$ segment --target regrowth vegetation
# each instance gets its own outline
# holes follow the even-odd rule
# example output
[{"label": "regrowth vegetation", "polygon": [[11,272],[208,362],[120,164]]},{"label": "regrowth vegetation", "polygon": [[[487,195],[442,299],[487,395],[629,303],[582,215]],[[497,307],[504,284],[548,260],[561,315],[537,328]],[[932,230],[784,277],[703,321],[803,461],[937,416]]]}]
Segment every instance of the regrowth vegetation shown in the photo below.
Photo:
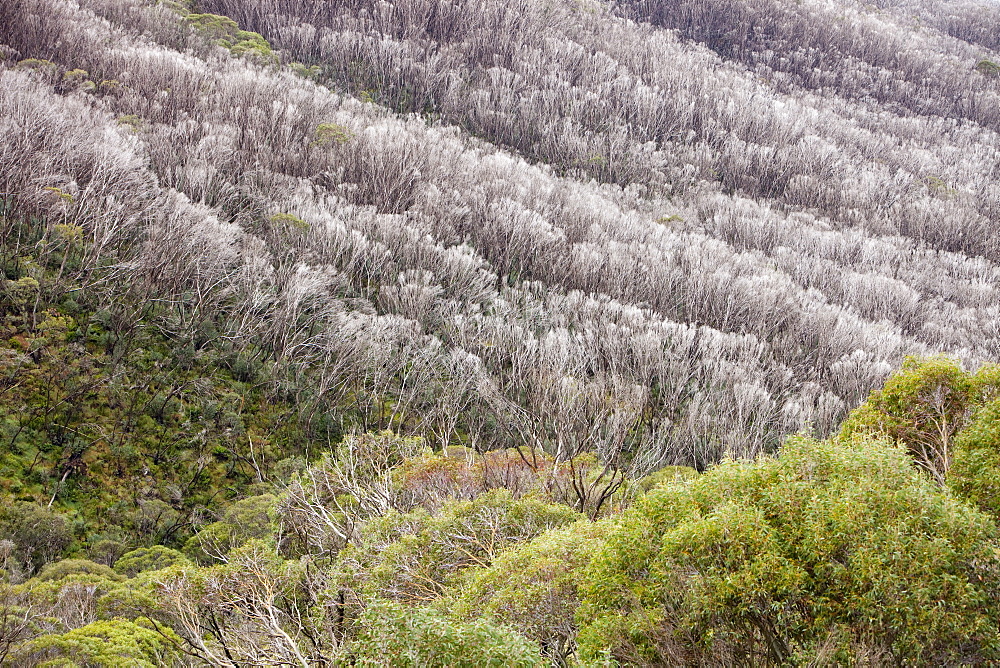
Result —
[{"label": "regrowth vegetation", "polygon": [[532,463],[512,450],[481,454],[462,448],[434,454],[420,441],[387,434],[349,437],[315,464],[236,502],[177,549],[162,546],[112,551],[103,543],[89,546],[87,559],[61,516],[23,502],[0,515],[6,535],[0,614],[4,657],[14,666],[69,659],[100,665],[286,664],[437,665],[601,665],[982,664],[1000,661],[1000,552],[994,463],[1000,458],[1000,440],[987,438],[1000,424],[994,391],[966,394],[946,485],[942,485],[911,444],[934,436],[931,424],[893,440],[871,417],[892,396],[895,415],[925,411],[926,394],[906,391],[915,376],[935,379],[939,391],[961,392],[971,381],[997,374],[994,366],[970,375],[944,359],[914,360],[852,416],[841,435],[822,442],[801,435],[786,442],[777,458],[726,461],[703,473],[675,468],[620,485],[601,512],[581,513],[571,491],[572,469],[549,458]]}]

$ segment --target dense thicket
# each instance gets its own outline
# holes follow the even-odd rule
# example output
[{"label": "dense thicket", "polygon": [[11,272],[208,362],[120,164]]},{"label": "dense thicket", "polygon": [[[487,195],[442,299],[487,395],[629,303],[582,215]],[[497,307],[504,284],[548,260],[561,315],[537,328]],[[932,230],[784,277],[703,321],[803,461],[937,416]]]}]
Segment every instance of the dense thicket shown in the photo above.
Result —
[{"label": "dense thicket", "polygon": [[[793,437],[776,458],[725,461],[703,474],[675,467],[613,489],[600,507],[577,505],[576,487],[601,484],[601,466],[529,460],[515,451],[433,453],[422,441],[387,434],[347,437],[329,454],[276,486],[261,486],[201,528],[180,550],[157,546],[111,554],[91,546],[90,557],[59,560],[72,536],[53,514],[27,504],[3,510],[0,526],[15,539],[1,543],[5,582],[0,587],[0,659],[16,667],[69,660],[92,665],[404,665],[481,666],[589,665],[990,664],[1000,659],[997,500],[997,366],[970,375],[948,359],[912,360],[856,412],[834,440]],[[946,472],[930,469],[919,446],[940,438],[943,413],[954,426],[941,460],[952,463]],[[22,582],[29,559],[39,571]]]}]

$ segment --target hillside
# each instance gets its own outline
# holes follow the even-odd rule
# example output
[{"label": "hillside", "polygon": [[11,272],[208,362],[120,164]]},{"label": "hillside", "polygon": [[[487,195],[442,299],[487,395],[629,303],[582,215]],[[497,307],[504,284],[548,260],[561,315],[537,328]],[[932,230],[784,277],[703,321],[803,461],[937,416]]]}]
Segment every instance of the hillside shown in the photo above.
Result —
[{"label": "hillside", "polygon": [[[392,655],[394,636],[407,639],[416,665],[450,665],[440,647],[537,660],[701,664],[808,662],[824,656],[883,662],[989,661],[998,646],[990,593],[942,599],[981,610],[921,649],[894,620],[859,631],[840,613],[816,613],[804,584],[781,617],[721,623],[704,588],[704,618],[659,617],[651,600],[697,608],[685,587],[611,592],[616,540],[646,522],[659,534],[696,529],[698,512],[727,517],[712,485],[736,484],[775,527],[773,557],[802,563],[802,538],[788,535],[761,496],[785,494],[789,462],[835,462],[836,477],[818,496],[869,482],[874,470],[922,500],[886,513],[888,524],[913,511],[934,525],[899,529],[955,542],[962,522],[973,538],[948,552],[958,565],[982,559],[996,541],[988,466],[957,453],[977,438],[989,445],[992,375],[1000,348],[1000,5],[957,1],[739,0],[538,0],[498,3],[481,0],[5,0],[0,6],[0,558],[0,662],[114,665],[86,648],[103,632],[132,642],[125,664],[322,665]],[[477,617],[495,559],[528,559],[532,545],[572,564],[573,610],[530,629],[508,612]],[[885,382],[944,365],[950,370],[926,387],[967,387],[950,422],[920,416],[913,430],[865,416]],[[57,610],[64,580],[92,588],[72,614]],[[456,528],[485,543],[441,556]],[[668,495],[684,509],[664,525],[652,499]],[[230,568],[254,593],[215,590]],[[890,500],[874,495],[858,501],[877,518]],[[469,520],[500,523],[488,542]],[[173,564],[176,581],[142,574]],[[990,592],[994,575],[967,576]],[[235,627],[217,621],[223,598]],[[403,625],[379,631],[376,615]],[[847,596],[833,585],[814,596]]]}]

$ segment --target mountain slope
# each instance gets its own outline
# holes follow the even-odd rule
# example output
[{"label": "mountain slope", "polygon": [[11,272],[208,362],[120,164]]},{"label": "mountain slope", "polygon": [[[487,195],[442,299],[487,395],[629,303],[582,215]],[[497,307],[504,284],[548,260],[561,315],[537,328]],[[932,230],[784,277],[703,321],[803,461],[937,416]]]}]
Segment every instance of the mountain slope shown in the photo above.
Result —
[{"label": "mountain slope", "polygon": [[[293,371],[321,405],[355,405],[351,425],[394,427],[489,447],[527,443],[564,456],[582,450],[640,458],[643,468],[671,462],[704,464],[726,451],[748,454],[773,448],[784,434],[805,428],[826,432],[909,352],[948,351],[972,363],[997,355],[996,134],[986,110],[995,109],[996,81],[976,67],[993,52],[881,12],[851,6],[835,16],[838,33],[801,32],[802,21],[836,12],[836,6],[746,6],[760,28],[735,38],[729,25],[710,30],[684,5],[493,4],[414,2],[386,5],[210,0],[197,9],[231,15],[242,29],[258,30],[278,52],[217,17],[138,2],[19,0],[5,5],[0,40],[9,47],[3,90],[6,160],[3,181],[12,215],[80,225],[95,250],[82,275],[97,271],[99,249],[116,247],[114,288],[171,304],[176,311],[164,327],[177,342],[192,341],[199,323],[210,319],[222,338]],[[888,32],[900,46],[890,59],[875,42]],[[948,106],[957,86],[969,92],[970,107]],[[824,54],[809,71],[796,54],[802,49]],[[828,69],[863,82],[816,79]],[[359,102],[308,79],[362,96]],[[80,135],[105,137],[98,149]],[[684,38],[704,41],[726,59]],[[884,96],[868,90],[887,79]],[[278,69],[279,59],[305,63]]]}]

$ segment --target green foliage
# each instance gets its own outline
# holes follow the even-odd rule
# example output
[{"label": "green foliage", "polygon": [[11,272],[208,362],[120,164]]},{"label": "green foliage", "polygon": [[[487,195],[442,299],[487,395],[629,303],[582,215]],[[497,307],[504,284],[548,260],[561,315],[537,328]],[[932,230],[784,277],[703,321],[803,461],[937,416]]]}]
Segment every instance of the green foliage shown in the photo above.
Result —
[{"label": "green foliage", "polygon": [[198,30],[205,33],[236,56],[251,56],[267,62],[276,62],[277,59],[270,44],[259,33],[241,30],[235,21],[223,15],[188,13],[180,8],[185,20]]},{"label": "green foliage", "polygon": [[33,640],[16,654],[20,661],[39,666],[94,666],[104,668],[153,668],[181,663],[182,654],[178,649],[181,639],[169,629],[155,628],[149,620],[139,619],[135,621],[113,619],[93,622],[83,627],[60,634],[48,634]]},{"label": "green foliage", "polygon": [[[84,592],[89,603],[81,608],[90,607],[101,596],[127,585],[123,577],[116,573],[88,572],[82,570],[74,570],[72,563],[66,568],[66,572],[61,572],[56,562],[53,577],[41,578],[36,576],[19,586],[24,590],[28,591],[35,602],[55,604],[66,600],[71,591]],[[69,559],[68,562],[73,562],[78,560]]]},{"label": "green foliage", "polygon": [[983,397],[996,390],[997,385],[995,367],[985,367],[974,376],[963,370],[958,362],[944,357],[926,358],[908,358],[901,370],[889,378],[882,389],[873,393],[863,405],[851,413],[839,433],[846,439],[858,434],[871,434],[892,439],[902,444],[910,451],[916,462],[942,484],[952,463],[955,437],[964,426],[975,406]]},{"label": "green foliage", "polygon": [[[428,449],[400,463],[392,472],[392,484],[402,497],[429,510],[436,510],[449,499],[471,499],[491,489],[503,487],[516,497],[531,493],[544,494],[544,476],[555,464],[549,457],[541,457],[539,467],[533,467],[513,450],[494,451],[481,454],[461,448],[450,448],[448,452],[434,453]],[[545,473],[539,471],[544,468]]]},{"label": "green foliage", "polygon": [[283,531],[288,537],[282,542],[286,554],[309,555],[322,558],[334,555],[355,535],[358,525],[399,505],[399,494],[392,487],[391,479],[395,468],[425,447],[420,438],[400,437],[388,431],[378,434],[350,435],[313,465],[293,476],[281,496],[279,509]]},{"label": "green foliage", "polygon": [[1000,399],[994,399],[977,410],[967,426],[959,435],[956,443],[954,460],[947,477],[948,486],[963,498],[1000,520]]},{"label": "green foliage", "polygon": [[193,13],[188,15],[184,18],[198,29],[208,33],[213,37],[217,39],[222,39],[230,36],[236,33],[239,29],[237,23],[230,18],[225,16],[212,14],[199,14]]},{"label": "green foliage", "polygon": [[263,61],[276,63],[278,59],[271,46],[261,34],[251,31],[238,30],[233,38],[220,40],[220,45],[228,49],[236,56],[251,56]]},{"label": "green foliage", "polygon": [[57,240],[67,245],[72,246],[78,245],[82,242],[84,234],[84,230],[82,226],[73,224],[61,223],[54,226],[54,235]]},{"label": "green foliage", "polygon": [[929,192],[943,198],[948,198],[957,194],[956,190],[948,185],[947,181],[940,177],[931,175],[924,178],[924,182],[927,187]]},{"label": "green foliage", "polygon": [[16,66],[17,69],[22,69],[33,70],[42,74],[53,75],[57,72],[58,66],[51,61],[45,59],[31,58],[19,60]]},{"label": "green foliage", "polygon": [[71,575],[82,574],[93,575],[115,581],[120,581],[125,579],[122,575],[118,574],[108,566],[84,559],[66,559],[46,565],[37,576],[38,581],[49,581],[62,579]]},{"label": "green foliage", "polygon": [[480,453],[453,446],[447,452],[435,453],[427,451],[404,462],[393,471],[393,485],[401,497],[431,510],[437,510],[446,499],[473,498],[491,489],[504,488],[516,496],[533,494],[554,503],[564,504],[593,517],[603,514],[613,514],[628,506],[640,491],[640,487],[619,472],[606,469],[590,452],[557,463],[551,456],[536,452],[526,457],[513,448]]},{"label": "green foliage", "polygon": [[165,7],[180,14],[185,15],[195,10],[195,0],[161,0],[161,4]]},{"label": "green foliage", "polygon": [[365,526],[360,540],[341,554],[340,565],[348,575],[347,582],[359,600],[377,598],[411,601],[429,601],[441,595],[447,586],[454,583],[462,570],[471,566],[487,566],[503,551],[528,540],[551,528],[569,523],[579,518],[579,514],[564,506],[547,503],[534,497],[513,499],[507,490],[492,490],[470,501],[453,501],[444,505],[438,514],[432,515],[421,509],[405,514],[391,512]]},{"label": "green foliage", "polygon": [[[158,603],[158,619],[163,619],[201,648],[203,657],[223,654],[246,658],[229,660],[237,665],[258,664],[261,656],[274,657],[297,653],[295,637],[299,635],[300,623],[311,623],[311,612],[306,609],[308,604],[301,594],[306,584],[306,564],[282,559],[271,541],[252,540],[229,552],[226,563],[207,567],[173,567],[153,573],[149,579]],[[316,637],[317,628],[310,626],[314,643],[323,641]],[[288,624],[288,610],[294,615]]]},{"label": "green foliage", "polygon": [[313,81],[318,80],[322,70],[319,65],[313,65],[309,66],[299,62],[293,62],[288,65],[291,70],[299,76]]},{"label": "green foliage", "polygon": [[229,506],[224,512],[221,520],[207,525],[188,540],[184,547],[184,553],[191,559],[204,563],[210,563],[221,559],[232,550],[252,539],[262,539],[270,536],[274,526],[276,496],[267,494],[243,499]]},{"label": "green foliage", "polygon": [[694,468],[683,466],[668,466],[649,474],[638,481],[638,487],[644,491],[648,491],[664,484],[672,482],[681,482],[694,479],[699,475],[698,471]]},{"label": "green foliage", "polygon": [[7,280],[3,282],[3,290],[6,300],[23,312],[26,307],[34,301],[38,294],[40,285],[36,279],[29,276],[25,276],[15,280]]},{"label": "green foliage", "polygon": [[689,482],[670,484],[653,490],[625,513],[586,572],[579,619],[581,655],[593,661],[609,654],[618,661],[643,664],[739,663],[849,663],[863,656],[877,663],[939,665],[1000,660],[997,625],[1000,618],[997,529],[988,517],[961,504],[914,469],[904,451],[872,441],[824,442],[796,439],[786,443],[778,460],[754,463],[728,462]]},{"label": "green foliage", "polygon": [[134,582],[126,581],[120,576],[113,573],[109,575],[81,572],[62,574],[56,579],[46,579],[34,578],[15,588],[14,592],[31,612],[29,618],[42,632],[59,633],[86,625],[94,621],[111,619],[117,617],[134,618],[154,608],[153,602]]},{"label": "green foliage", "polygon": [[221,46],[229,50],[233,55],[250,57],[264,63],[277,63],[278,59],[271,46],[259,33],[241,30],[236,22],[227,16],[205,13],[197,13],[193,11],[195,3],[184,0],[163,2],[165,6],[182,16],[186,22]]},{"label": "green foliage", "polygon": [[11,566],[22,567],[29,573],[54,560],[72,543],[72,534],[69,526],[64,517],[36,504],[28,502],[18,502],[0,508],[0,536],[12,542],[12,549],[7,559],[9,574]]},{"label": "green foliage", "polygon": [[984,76],[988,78],[995,78],[1000,77],[1000,65],[988,59],[982,59],[977,64],[975,69]]},{"label": "green foliage", "polygon": [[426,608],[414,608],[392,603],[381,603],[370,608],[361,620],[361,632],[351,647],[353,664],[364,666],[399,666],[464,668],[545,666],[538,647],[510,630],[479,620],[469,623],[455,621]]},{"label": "green foliage", "polygon": [[[49,506],[69,521],[57,520],[66,530],[58,550],[27,555],[26,544],[47,534],[9,527],[19,546],[12,558],[23,577],[72,546],[73,536],[109,536],[133,546],[161,544],[183,546],[196,512],[215,511],[266,475],[282,458],[301,457],[308,445],[297,408],[270,393],[274,380],[261,368],[248,384],[227,367],[228,352],[195,337],[211,329],[206,323],[193,332],[191,347],[177,345],[155,325],[172,316],[139,305],[137,312],[150,320],[139,331],[122,328],[119,311],[133,308],[122,303],[97,307],[92,296],[75,282],[56,283],[65,256],[76,258],[89,243],[79,225],[59,223],[50,229],[40,224],[37,238],[23,230],[25,239],[48,240],[46,258],[19,256],[0,280],[0,500],[7,504],[0,514],[0,528],[15,521],[15,500]],[[75,284],[73,300],[50,301],[55,290]],[[110,562],[123,551],[120,547],[94,560]]]},{"label": "green foliage", "polygon": [[114,564],[114,571],[129,577],[134,577],[142,572],[159,570],[173,566],[182,566],[190,564],[188,558],[178,550],[165,547],[160,545],[133,550],[122,555]]},{"label": "green foliage", "polygon": [[347,127],[332,123],[322,123],[317,126],[315,133],[315,139],[313,144],[319,146],[325,146],[331,144],[344,144],[350,141],[354,136]]},{"label": "green foliage", "polygon": [[88,91],[92,91],[97,88],[97,84],[90,80],[88,71],[76,68],[68,71],[63,74],[63,81],[68,87]]},{"label": "green foliage", "polygon": [[142,128],[143,122],[139,116],[133,114],[119,116],[117,120],[118,123],[132,128],[135,132]]},{"label": "green foliage", "polygon": [[603,542],[602,538],[612,525],[606,520],[599,522],[581,521],[543,533],[533,540],[499,555],[488,568],[473,570],[458,592],[454,610],[461,618],[469,620],[482,616],[508,626],[541,646],[544,654],[557,662],[565,662],[574,652],[578,626],[575,619],[580,602],[579,590],[586,567]]},{"label": "green foliage", "polygon": [[124,554],[128,551],[126,547],[120,541],[107,538],[99,538],[91,540],[87,550],[88,557],[98,563],[111,566]]},{"label": "green foliage", "polygon": [[[608,471],[590,454],[567,462],[511,449],[482,453],[455,447],[433,454],[422,440],[388,433],[341,437],[335,429],[318,434],[301,417],[309,380],[286,381],[265,347],[231,345],[220,335],[226,323],[209,318],[185,330],[171,309],[134,304],[137,326],[121,325],[123,306],[104,304],[61,273],[84,255],[90,242],[83,227],[56,220],[22,230],[33,255],[9,252],[0,288],[0,561],[9,587],[2,591],[14,655],[22,664],[169,665],[173,645],[151,646],[143,617],[154,619],[204,661],[225,646],[249,666],[263,655],[376,664],[391,656],[403,665],[537,665],[540,660],[645,663],[990,663],[997,658],[997,542],[995,525],[919,475],[906,452],[963,498],[995,516],[1000,512],[1000,366],[970,374],[948,359],[912,360],[847,421],[840,443],[791,442],[777,461],[725,464],[705,475],[673,466],[635,482]],[[318,128],[317,144],[350,141],[346,127]],[[53,187],[46,198],[60,211],[79,205],[69,193]],[[304,220],[279,212],[269,222],[288,231],[308,228]],[[324,409],[327,424],[344,419],[342,406]],[[612,517],[593,524],[574,511]],[[900,442],[906,450],[872,441],[874,436]],[[58,558],[85,552],[92,561]],[[53,298],[71,288],[72,299]]]},{"label": "green foliage", "polygon": [[59,201],[65,204],[74,204],[75,199],[71,193],[64,192],[61,188],[53,186],[43,188],[43,190],[52,194]]},{"label": "green foliage", "polygon": [[280,226],[301,231],[307,231],[310,227],[308,223],[299,217],[286,213],[280,213],[272,216],[271,215],[270,222],[274,225]]}]

